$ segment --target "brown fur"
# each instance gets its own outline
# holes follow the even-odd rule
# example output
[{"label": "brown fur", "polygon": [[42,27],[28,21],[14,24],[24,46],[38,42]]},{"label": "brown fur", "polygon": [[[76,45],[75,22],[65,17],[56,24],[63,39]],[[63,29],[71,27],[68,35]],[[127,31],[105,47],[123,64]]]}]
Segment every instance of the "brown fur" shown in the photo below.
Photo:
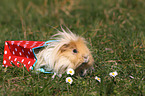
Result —
[{"label": "brown fur", "polygon": [[[64,44],[60,49],[59,51],[60,51],[59,57],[63,56],[68,58],[72,63],[71,68],[77,71],[76,72],[76,73],[80,73],[80,72],[85,70],[86,69],[87,69],[93,65],[94,61],[93,57],[92,57],[91,53],[88,48],[87,49],[86,42],[81,38],[80,38],[76,41],[72,41],[68,44]],[[90,60],[86,63],[84,63],[84,60],[87,56],[89,59]],[[74,48],[75,49],[79,52],[77,53],[73,53]],[[82,74],[83,75],[86,73]]]},{"label": "brown fur", "polygon": [[69,33],[65,32],[65,31],[62,27],[63,32],[57,32],[59,33],[54,35],[58,37],[55,37],[54,40],[57,40],[53,42],[38,53],[37,56],[38,60],[35,67],[36,72],[41,66],[45,66],[45,68],[47,71],[51,71],[57,74],[61,74],[65,73],[68,68],[70,68],[74,69],[77,74],[83,73],[80,75],[85,75],[87,70],[88,69],[93,65],[94,61],[94,60],[89,49],[88,48],[86,42],[84,38],[76,35],[77,34],[73,34],[69,29]]}]

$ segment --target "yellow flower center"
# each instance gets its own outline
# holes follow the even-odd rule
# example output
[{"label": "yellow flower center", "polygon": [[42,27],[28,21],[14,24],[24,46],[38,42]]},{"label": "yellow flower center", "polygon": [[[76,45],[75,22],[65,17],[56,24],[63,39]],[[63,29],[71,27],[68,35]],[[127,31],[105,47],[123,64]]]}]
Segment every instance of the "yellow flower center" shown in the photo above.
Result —
[{"label": "yellow flower center", "polygon": [[69,71],[69,73],[72,73],[72,71]]},{"label": "yellow flower center", "polygon": [[115,73],[112,73],[112,75],[115,75]]},{"label": "yellow flower center", "polygon": [[68,79],[68,82],[71,82],[71,79]]},{"label": "yellow flower center", "polygon": [[97,78],[97,80],[100,80],[100,78]]}]

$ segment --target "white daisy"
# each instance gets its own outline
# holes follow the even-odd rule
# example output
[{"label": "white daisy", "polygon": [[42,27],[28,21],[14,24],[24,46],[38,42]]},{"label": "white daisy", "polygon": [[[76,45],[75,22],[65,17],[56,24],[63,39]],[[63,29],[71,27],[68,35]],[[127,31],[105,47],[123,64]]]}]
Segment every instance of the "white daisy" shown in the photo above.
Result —
[{"label": "white daisy", "polygon": [[68,68],[70,69],[67,69],[67,74],[74,75],[75,72],[74,71],[72,68]]},{"label": "white daisy", "polygon": [[96,76],[95,79],[100,82],[101,82],[101,78],[100,78]]},{"label": "white daisy", "polygon": [[114,77],[119,74],[117,72],[116,70],[115,72],[113,72],[109,73],[109,75]]},{"label": "white daisy", "polygon": [[72,84],[73,81],[71,77],[67,77],[66,79],[66,83],[68,83]]}]

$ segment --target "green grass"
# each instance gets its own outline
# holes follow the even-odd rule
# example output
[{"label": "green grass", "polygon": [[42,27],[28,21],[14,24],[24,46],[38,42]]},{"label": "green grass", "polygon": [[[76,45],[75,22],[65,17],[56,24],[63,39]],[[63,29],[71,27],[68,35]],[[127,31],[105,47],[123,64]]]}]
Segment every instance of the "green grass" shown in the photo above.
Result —
[{"label": "green grass", "polygon": [[[145,29],[145,0],[71,0],[17,0],[1,0],[0,7],[0,96],[19,96],[23,95],[38,96],[36,95],[45,96],[51,95],[78,96],[97,96],[101,95],[120,96],[141,96],[145,95]],[[90,72],[84,77],[73,76],[73,83],[72,85],[65,83],[66,74],[61,78],[56,77],[53,81],[50,77],[54,74],[36,74],[29,72],[22,68],[8,68],[6,69],[1,66],[3,61],[3,57],[4,43],[7,40],[29,40],[45,41],[49,40],[50,36],[56,33],[56,30],[50,26],[60,29],[60,25],[64,25],[70,28],[71,31],[86,38],[88,45],[92,52],[95,61],[94,66],[94,71]],[[110,77],[109,73],[116,70],[119,74],[114,78]],[[96,76],[100,77],[102,81],[100,83],[93,78]],[[128,76],[133,76],[134,78],[133,80]]]}]

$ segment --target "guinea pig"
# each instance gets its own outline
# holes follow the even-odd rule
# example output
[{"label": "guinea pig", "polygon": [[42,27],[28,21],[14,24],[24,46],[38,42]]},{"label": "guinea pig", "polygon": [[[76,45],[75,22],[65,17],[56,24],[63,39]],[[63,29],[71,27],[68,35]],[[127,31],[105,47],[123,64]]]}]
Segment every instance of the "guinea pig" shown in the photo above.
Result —
[{"label": "guinea pig", "polygon": [[47,46],[43,49],[39,51],[36,55],[37,59],[37,62],[34,69],[37,71],[38,69],[42,67],[45,68],[46,71],[50,71],[55,73],[57,74],[61,74],[65,73],[68,68],[72,68],[75,72],[75,74],[80,74],[78,75],[84,76],[89,68],[93,65],[94,61],[93,57],[92,56],[91,52],[87,46],[87,43],[85,39],[84,38],[73,33],[68,29],[67,28],[68,32],[66,32],[62,27],[62,32],[59,31],[58,33],[53,36],[53,39],[56,40],[52,42]]}]

